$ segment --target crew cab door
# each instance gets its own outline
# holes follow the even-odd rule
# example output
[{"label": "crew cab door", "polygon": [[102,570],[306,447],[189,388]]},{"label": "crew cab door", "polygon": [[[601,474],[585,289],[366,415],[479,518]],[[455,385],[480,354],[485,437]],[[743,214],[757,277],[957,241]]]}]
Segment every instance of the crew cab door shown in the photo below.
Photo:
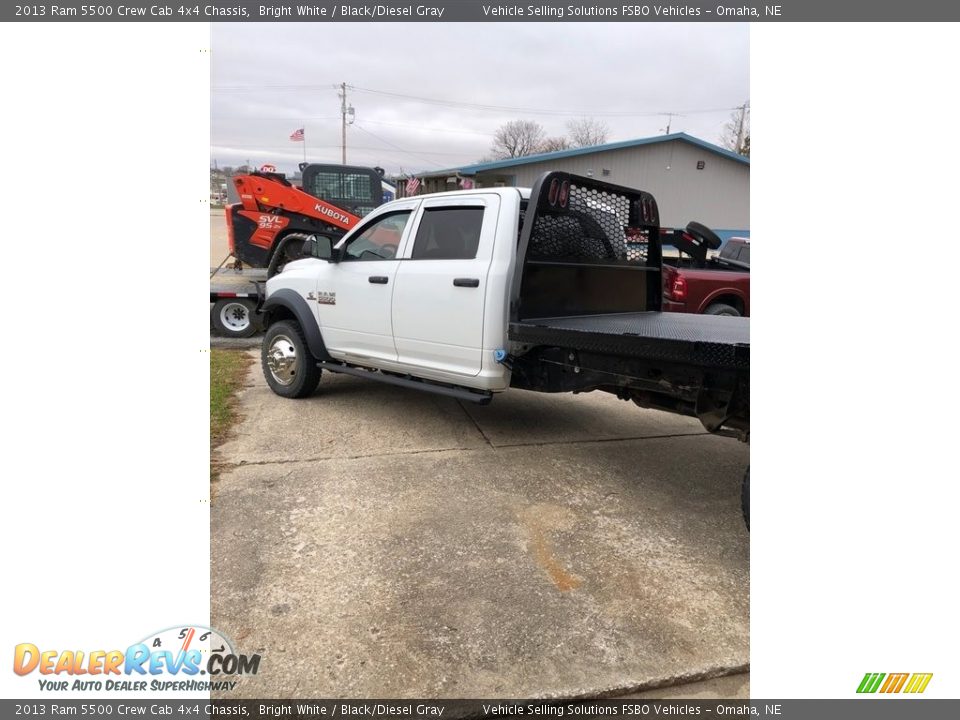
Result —
[{"label": "crew cab door", "polygon": [[337,246],[342,253],[339,262],[331,264],[318,275],[315,295],[318,319],[327,349],[332,354],[348,361],[361,362],[365,359],[396,361],[397,355],[391,324],[391,302],[395,279],[400,262],[396,256],[406,236],[406,229],[418,203],[412,202],[409,207],[376,216],[360,226]]},{"label": "crew cab door", "polygon": [[484,306],[500,202],[498,195],[476,195],[423,200],[411,230],[396,277],[392,313],[393,329],[399,362],[464,376],[475,376],[480,374],[483,348]]}]

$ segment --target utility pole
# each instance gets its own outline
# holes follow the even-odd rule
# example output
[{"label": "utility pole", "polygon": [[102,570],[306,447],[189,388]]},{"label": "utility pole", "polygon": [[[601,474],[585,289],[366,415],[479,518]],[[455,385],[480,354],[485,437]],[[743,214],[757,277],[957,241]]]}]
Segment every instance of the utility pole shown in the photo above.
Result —
[{"label": "utility pole", "polygon": [[739,154],[743,148],[743,140],[745,119],[745,115],[748,104],[744,103],[739,109],[740,113],[737,136],[736,151]]},{"label": "utility pole", "polygon": [[341,101],[341,138],[342,164],[346,166],[346,85],[344,81],[340,87],[341,92],[339,94]]},{"label": "utility pole", "polygon": [[684,116],[679,113],[672,112],[668,112],[659,114],[667,116],[668,120],[667,124],[665,128],[663,128],[665,135],[669,135],[671,131],[672,121],[673,116],[682,117]]},{"label": "utility pole", "polygon": [[[349,124],[353,124],[355,116],[355,111],[352,105],[348,106],[346,101],[347,93],[347,88],[346,83],[341,83],[340,88],[339,96],[341,100],[341,136],[342,164],[346,166],[346,127]],[[347,119],[348,115],[350,119],[348,123]]]}]

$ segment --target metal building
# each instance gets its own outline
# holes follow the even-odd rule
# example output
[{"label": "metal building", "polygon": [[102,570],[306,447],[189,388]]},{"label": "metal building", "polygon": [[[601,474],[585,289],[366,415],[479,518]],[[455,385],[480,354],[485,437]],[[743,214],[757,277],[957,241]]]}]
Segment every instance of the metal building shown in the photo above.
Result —
[{"label": "metal building", "polygon": [[613,183],[649,191],[657,198],[663,226],[681,227],[691,220],[697,220],[716,230],[722,236],[749,235],[749,159],[715,145],[683,133],[665,135],[471,165],[421,175],[417,194],[475,187],[514,186],[529,187],[540,174],[549,170],[560,170],[593,177]]}]

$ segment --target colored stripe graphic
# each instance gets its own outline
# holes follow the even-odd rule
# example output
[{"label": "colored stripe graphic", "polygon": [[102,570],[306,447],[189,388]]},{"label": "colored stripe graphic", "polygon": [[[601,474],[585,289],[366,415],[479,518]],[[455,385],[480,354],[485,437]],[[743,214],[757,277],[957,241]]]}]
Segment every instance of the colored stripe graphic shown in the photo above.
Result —
[{"label": "colored stripe graphic", "polygon": [[866,673],[856,692],[859,693],[872,693],[876,692],[885,676],[885,673]]},{"label": "colored stripe graphic", "polygon": [[887,678],[880,690],[881,693],[899,693],[904,684],[909,676],[909,673],[891,673]]},{"label": "colored stripe graphic", "polygon": [[932,678],[933,673],[892,673],[888,675],[881,673],[871,673],[867,672],[864,676],[856,691],[858,693],[867,694],[879,692],[885,694],[907,693],[914,694],[923,693]]},{"label": "colored stripe graphic", "polygon": [[904,691],[906,693],[923,693],[932,678],[932,673],[915,673],[912,676]]}]

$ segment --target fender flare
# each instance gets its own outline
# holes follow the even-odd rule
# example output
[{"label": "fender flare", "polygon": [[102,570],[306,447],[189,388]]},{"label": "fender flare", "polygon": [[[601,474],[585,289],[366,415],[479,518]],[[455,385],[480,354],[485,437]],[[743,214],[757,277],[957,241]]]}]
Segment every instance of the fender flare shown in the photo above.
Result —
[{"label": "fender flare", "polygon": [[725,286],[711,292],[701,303],[697,311],[699,314],[703,314],[708,307],[720,298],[724,296],[731,296],[737,298],[744,308],[744,313],[749,312],[749,304],[745,295],[740,289],[733,286]]},{"label": "fender flare", "polygon": [[326,349],[320,329],[305,299],[295,291],[288,288],[283,288],[273,293],[264,301],[261,311],[264,317],[264,329],[266,330],[272,322],[271,317],[272,312],[279,308],[284,308],[292,313],[303,331],[307,345],[312,355],[319,361],[328,361],[332,360]]}]

